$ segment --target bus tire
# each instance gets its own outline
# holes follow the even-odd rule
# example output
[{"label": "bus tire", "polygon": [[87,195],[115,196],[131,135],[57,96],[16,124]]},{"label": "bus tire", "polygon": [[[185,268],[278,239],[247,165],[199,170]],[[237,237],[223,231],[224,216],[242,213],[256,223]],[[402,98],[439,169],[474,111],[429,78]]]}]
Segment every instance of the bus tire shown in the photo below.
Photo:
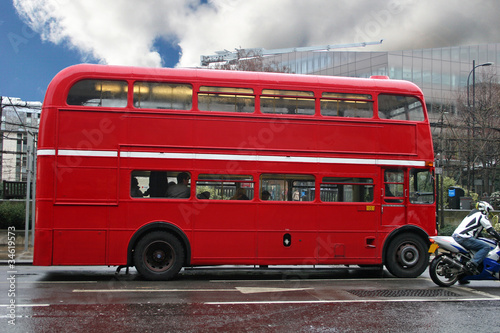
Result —
[{"label": "bus tire", "polygon": [[185,259],[185,254],[184,249],[179,239],[170,233],[162,231],[157,232],[152,232],[147,234],[140,239],[135,248],[134,255],[134,263],[137,270],[146,280],[169,280],[175,277],[182,267]]},{"label": "bus tire", "polygon": [[422,274],[428,266],[429,260],[428,246],[422,238],[416,235],[409,233],[404,233],[397,236],[390,242],[386,255],[385,265],[389,272],[393,275],[400,278],[415,278]]}]

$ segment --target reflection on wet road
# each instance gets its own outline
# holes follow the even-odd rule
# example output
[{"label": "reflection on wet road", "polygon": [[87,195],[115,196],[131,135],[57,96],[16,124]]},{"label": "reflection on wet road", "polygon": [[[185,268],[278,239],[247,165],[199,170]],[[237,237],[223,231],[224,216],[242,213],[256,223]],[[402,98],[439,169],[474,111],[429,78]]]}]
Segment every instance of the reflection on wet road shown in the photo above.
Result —
[{"label": "reflection on wet road", "polygon": [[[416,279],[398,279],[383,271],[364,268],[348,268],[300,269],[280,268],[258,269],[213,268],[187,269],[175,281],[159,282],[143,281],[133,269],[129,275],[122,274],[115,276],[111,269],[99,267],[37,267],[25,266],[19,268],[17,279],[16,307],[15,311],[16,321],[15,331],[88,331],[170,331],[174,332],[245,331],[273,332],[296,331],[312,332],[407,331],[413,332],[477,330],[482,327],[500,327],[500,319],[485,319],[485,315],[497,310],[500,305],[500,284],[496,282],[474,282],[469,285],[444,288],[436,287],[426,274]],[[7,293],[8,283],[0,283],[1,318],[6,325],[9,318]]]}]

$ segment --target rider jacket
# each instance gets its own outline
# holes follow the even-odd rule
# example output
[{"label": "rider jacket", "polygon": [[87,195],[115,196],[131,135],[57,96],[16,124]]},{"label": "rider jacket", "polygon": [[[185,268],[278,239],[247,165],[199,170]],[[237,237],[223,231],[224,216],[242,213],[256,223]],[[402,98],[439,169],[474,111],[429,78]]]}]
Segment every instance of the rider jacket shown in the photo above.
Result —
[{"label": "rider jacket", "polygon": [[464,238],[477,238],[484,228],[486,231],[500,241],[500,236],[493,228],[491,224],[486,215],[482,214],[479,210],[473,209],[468,215],[460,224],[456,229],[453,234],[453,236],[458,236]]}]

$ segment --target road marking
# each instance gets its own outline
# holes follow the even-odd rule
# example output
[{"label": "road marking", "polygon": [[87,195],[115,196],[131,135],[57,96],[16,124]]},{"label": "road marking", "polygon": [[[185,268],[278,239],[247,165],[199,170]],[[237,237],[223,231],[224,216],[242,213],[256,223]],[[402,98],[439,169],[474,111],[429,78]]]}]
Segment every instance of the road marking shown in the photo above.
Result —
[{"label": "road marking", "polygon": [[[49,304],[16,304],[15,306],[16,308],[23,307],[46,307],[51,305]],[[0,304],[0,307],[7,307],[11,305]]]},{"label": "road marking", "polygon": [[236,287],[237,290],[244,294],[262,293],[273,292],[280,292],[297,291],[310,290],[314,290],[314,288],[275,288],[255,287]]},{"label": "road marking", "polygon": [[232,291],[238,291],[235,289],[75,289],[71,292],[78,293],[109,293],[132,292],[218,292],[225,291],[223,292]]},{"label": "road marking", "polygon": [[[250,282],[278,282],[276,281],[283,282],[319,282],[323,283],[328,282],[337,282],[335,283],[344,282],[351,282],[355,280],[351,279],[333,279],[313,278],[309,279],[305,278],[303,279],[296,276],[299,274],[291,274],[295,279],[287,279],[286,277],[280,280],[275,279],[243,280],[237,279],[239,280],[211,280],[208,282],[213,283]],[[408,278],[370,278],[365,281],[379,281],[392,282],[403,281],[408,282]],[[431,280],[429,279],[419,277],[411,280],[417,280],[422,279]]]},{"label": "road marking", "polygon": [[499,296],[496,296],[482,291],[476,290],[472,288],[466,287],[456,287],[459,289],[482,296],[489,297],[496,299],[500,298]]},{"label": "road marking", "polygon": [[209,305],[249,305],[256,304],[254,305],[275,304],[312,304],[345,303],[389,303],[412,302],[459,302],[482,301],[500,301],[500,297],[492,299],[493,298],[475,298],[469,299],[465,298],[449,299],[395,299],[383,300],[379,299],[359,300],[321,300],[299,301],[246,301],[212,302],[205,302],[202,304]]},{"label": "road marking", "polygon": [[276,288],[254,287],[236,287],[232,289],[75,289],[71,292],[78,293],[109,293],[132,292],[233,292],[238,291],[244,294],[276,292],[300,291],[307,290],[312,290],[315,288]]},{"label": "road marking", "polygon": [[18,283],[23,284],[96,284],[99,282],[95,281],[21,281]]}]

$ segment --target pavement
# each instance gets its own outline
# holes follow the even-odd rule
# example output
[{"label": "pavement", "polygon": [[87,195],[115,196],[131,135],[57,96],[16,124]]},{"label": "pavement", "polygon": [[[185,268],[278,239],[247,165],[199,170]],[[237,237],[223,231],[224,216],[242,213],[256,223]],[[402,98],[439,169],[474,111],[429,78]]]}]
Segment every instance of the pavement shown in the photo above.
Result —
[{"label": "pavement", "polygon": [[[26,251],[23,245],[22,247],[16,247],[14,254],[15,265],[31,265],[33,262],[33,248],[29,247]],[[6,245],[0,244],[0,266],[6,265],[10,263],[11,257],[9,257],[9,249]]]},{"label": "pavement", "polygon": [[14,247],[8,245],[8,230],[0,230],[0,266],[6,265],[12,263],[8,260],[15,260],[15,264],[24,264],[28,265],[33,263],[33,247],[31,243],[26,250],[24,239],[24,232],[16,232],[15,243]]}]

